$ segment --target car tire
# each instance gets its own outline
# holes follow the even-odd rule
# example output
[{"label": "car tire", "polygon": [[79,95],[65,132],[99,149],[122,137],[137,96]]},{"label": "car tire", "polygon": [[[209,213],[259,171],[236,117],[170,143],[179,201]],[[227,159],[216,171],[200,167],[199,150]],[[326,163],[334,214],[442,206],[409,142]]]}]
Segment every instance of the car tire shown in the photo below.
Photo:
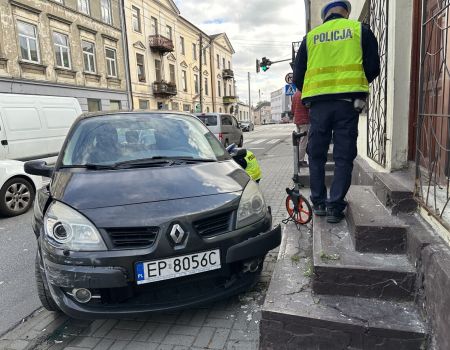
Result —
[{"label": "car tire", "polygon": [[242,147],[243,145],[243,136],[241,136],[238,146],[238,147]]},{"label": "car tire", "polygon": [[46,288],[41,274],[39,256],[40,255],[36,254],[35,265],[35,278],[38,296],[44,308],[50,311],[59,312],[61,311],[48,290]]},{"label": "car tire", "polygon": [[29,210],[34,200],[36,192],[32,183],[27,179],[16,177],[7,181],[0,190],[0,214],[7,217],[17,216],[23,214]]}]

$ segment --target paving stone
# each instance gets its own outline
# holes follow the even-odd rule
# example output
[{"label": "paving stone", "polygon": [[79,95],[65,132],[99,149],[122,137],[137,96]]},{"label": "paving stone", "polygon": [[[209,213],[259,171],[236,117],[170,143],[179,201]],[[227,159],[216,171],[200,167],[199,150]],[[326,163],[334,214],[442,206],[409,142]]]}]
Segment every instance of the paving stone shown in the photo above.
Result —
[{"label": "paving stone", "polygon": [[174,334],[182,335],[195,336],[199,333],[200,327],[194,327],[182,325],[175,325],[170,329],[169,333]]},{"label": "paving stone", "polygon": [[197,347],[203,347],[203,348],[207,347],[215,333],[215,328],[207,327],[202,327],[193,345]]},{"label": "paving stone", "polygon": [[86,347],[91,349],[95,347],[100,341],[101,340],[100,338],[86,337],[77,337],[69,344],[72,346],[82,347]]},{"label": "paving stone", "polygon": [[116,340],[113,345],[108,349],[111,350],[124,350],[127,345],[128,345],[129,341],[123,340]]},{"label": "paving stone", "polygon": [[115,320],[111,319],[112,320],[108,320],[101,325],[92,335],[95,337],[105,337],[117,323],[119,321]]},{"label": "paving stone", "polygon": [[131,340],[136,336],[137,332],[135,331],[126,330],[114,328],[106,335],[106,338],[108,338],[120,340]]},{"label": "paving stone", "polygon": [[70,347],[65,347],[64,350],[89,350],[92,348],[82,347],[78,347],[68,346]]},{"label": "paving stone", "polygon": [[143,341],[147,341],[148,339],[154,332],[159,326],[158,324],[151,322],[147,322],[141,329],[137,334],[133,340],[142,342]]},{"label": "paving stone", "polygon": [[172,346],[174,345],[162,344],[156,349],[159,350],[173,350],[174,347]]},{"label": "paving stone", "polygon": [[144,322],[141,322],[129,320],[122,320],[114,327],[120,329],[139,331],[144,325]]},{"label": "paving stone", "polygon": [[157,343],[140,342],[132,341],[126,345],[125,350],[156,350],[159,346],[159,344]]},{"label": "paving stone", "polygon": [[258,348],[258,346],[256,342],[248,342],[242,341],[239,341],[235,342],[231,342],[227,344],[226,350],[257,350]]},{"label": "paving stone", "polygon": [[114,342],[114,340],[110,339],[102,339],[96,346],[93,350],[108,350]]},{"label": "paving stone", "polygon": [[233,319],[227,319],[211,318],[207,318],[204,324],[206,326],[218,328],[232,328],[234,321]]},{"label": "paving stone", "polygon": [[81,334],[81,335],[86,336],[90,336],[94,334],[99,328],[107,322],[107,320],[94,320]]},{"label": "paving stone", "polygon": [[7,349],[10,350],[8,349],[14,350],[22,350],[26,349],[26,348],[29,344],[29,342],[22,340],[16,340],[12,342],[7,346]]},{"label": "paving stone", "polygon": [[224,349],[224,347],[228,338],[230,331],[230,329],[217,329],[208,347],[212,349]]},{"label": "paving stone", "polygon": [[192,324],[191,323],[191,321],[195,315],[195,310],[186,310],[182,312],[176,321],[177,324],[188,325]]},{"label": "paving stone", "polygon": [[199,326],[203,325],[207,316],[209,312],[207,309],[198,309],[200,310],[196,310],[194,315],[189,324],[192,326]]},{"label": "paving stone", "polygon": [[187,345],[189,346],[193,344],[195,340],[195,336],[180,335],[172,334],[168,334],[164,339],[162,343],[164,344],[175,345]]},{"label": "paving stone", "polygon": [[170,328],[170,325],[162,324],[160,324],[155,330],[148,340],[151,342],[162,342],[163,338],[164,339]]}]

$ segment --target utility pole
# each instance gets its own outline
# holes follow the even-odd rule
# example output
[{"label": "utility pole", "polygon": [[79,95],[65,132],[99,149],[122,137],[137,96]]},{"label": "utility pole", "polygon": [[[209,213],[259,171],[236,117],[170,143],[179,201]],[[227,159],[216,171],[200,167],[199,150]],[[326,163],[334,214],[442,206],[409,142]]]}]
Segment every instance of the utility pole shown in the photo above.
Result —
[{"label": "utility pole", "polygon": [[203,61],[203,38],[202,33],[200,33],[199,48],[199,54],[200,52],[199,61],[200,68],[199,77],[199,85],[200,113],[203,113],[203,67],[202,69]]},{"label": "utility pole", "polygon": [[252,116],[251,98],[251,79],[250,72],[248,72],[248,86],[249,102],[249,115],[250,121],[253,121]]}]

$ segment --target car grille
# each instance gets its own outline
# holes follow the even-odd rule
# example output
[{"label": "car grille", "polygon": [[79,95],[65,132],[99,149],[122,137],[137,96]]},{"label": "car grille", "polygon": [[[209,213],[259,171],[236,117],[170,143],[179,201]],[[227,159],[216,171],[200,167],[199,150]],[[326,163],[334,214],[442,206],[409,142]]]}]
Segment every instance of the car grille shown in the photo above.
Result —
[{"label": "car grille", "polygon": [[231,231],[231,222],[232,212],[223,213],[218,215],[213,216],[194,222],[194,227],[199,234],[204,237],[208,237],[217,235],[225,233]]},{"label": "car grille", "polygon": [[144,227],[140,228],[110,228],[106,230],[110,238],[114,248],[119,249],[146,248],[151,247],[155,242],[158,234],[159,228],[157,227]]}]

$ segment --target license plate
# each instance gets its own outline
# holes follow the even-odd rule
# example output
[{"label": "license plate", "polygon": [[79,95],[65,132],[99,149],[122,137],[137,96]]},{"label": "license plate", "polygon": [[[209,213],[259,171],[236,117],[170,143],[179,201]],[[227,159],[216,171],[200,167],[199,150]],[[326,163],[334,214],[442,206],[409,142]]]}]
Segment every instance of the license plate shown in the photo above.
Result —
[{"label": "license plate", "polygon": [[137,263],[136,266],[136,277],[138,285],[172,279],[200,273],[219,269],[221,268],[220,255],[220,249],[211,251],[176,257],[154,261]]}]

